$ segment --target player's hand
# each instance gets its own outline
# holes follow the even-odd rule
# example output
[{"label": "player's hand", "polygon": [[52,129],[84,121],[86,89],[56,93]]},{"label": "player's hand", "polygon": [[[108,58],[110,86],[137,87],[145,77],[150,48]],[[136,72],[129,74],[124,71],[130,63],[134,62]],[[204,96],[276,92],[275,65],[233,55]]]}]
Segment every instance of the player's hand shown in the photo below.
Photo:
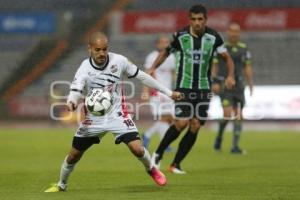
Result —
[{"label": "player's hand", "polygon": [[233,89],[233,88],[235,85],[235,81],[234,77],[230,76],[227,76],[226,80],[225,78],[225,87],[228,89]]},{"label": "player's hand", "polygon": [[76,111],[77,106],[74,102],[70,101],[68,102],[67,103],[68,111],[73,112],[75,109]]},{"label": "player's hand", "polygon": [[173,91],[171,97],[173,100],[178,100],[176,101],[183,99],[183,97],[182,93],[175,91]]},{"label": "player's hand", "polygon": [[220,89],[220,84],[218,83],[213,83],[211,87],[213,93],[217,95],[220,93],[221,87]]}]

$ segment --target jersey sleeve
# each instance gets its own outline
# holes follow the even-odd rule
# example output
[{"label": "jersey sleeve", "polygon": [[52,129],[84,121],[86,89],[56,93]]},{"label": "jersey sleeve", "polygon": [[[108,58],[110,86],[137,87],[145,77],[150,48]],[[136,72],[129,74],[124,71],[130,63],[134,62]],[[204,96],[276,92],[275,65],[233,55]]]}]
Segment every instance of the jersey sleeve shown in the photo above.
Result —
[{"label": "jersey sleeve", "polygon": [[126,58],[125,59],[125,73],[127,74],[128,78],[132,78],[136,77],[139,71],[139,68],[134,64]]},{"label": "jersey sleeve", "polygon": [[214,47],[214,51],[218,53],[219,54],[223,54],[221,53],[227,52],[227,50],[225,46],[224,42],[220,34],[216,32],[216,39]]},{"label": "jersey sleeve", "polygon": [[179,51],[180,49],[180,44],[178,38],[178,34],[176,31],[173,35],[173,38],[169,46],[166,48],[167,52],[172,53],[176,52],[174,51]]},{"label": "jersey sleeve", "polygon": [[83,90],[86,82],[86,74],[84,69],[84,65],[82,63],[81,65],[78,69],[72,82],[70,88],[71,91],[80,92],[81,94]]}]

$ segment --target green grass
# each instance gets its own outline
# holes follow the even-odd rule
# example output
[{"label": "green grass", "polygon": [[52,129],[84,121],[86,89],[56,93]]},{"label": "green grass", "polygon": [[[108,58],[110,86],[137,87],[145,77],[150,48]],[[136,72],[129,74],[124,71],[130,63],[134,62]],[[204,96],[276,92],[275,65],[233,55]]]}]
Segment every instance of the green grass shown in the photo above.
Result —
[{"label": "green grass", "polygon": [[[271,200],[300,199],[300,144],[300,134],[295,132],[244,132],[241,145],[249,152],[244,156],[230,155],[231,134],[227,133],[222,153],[215,153],[212,149],[214,134],[210,132],[201,131],[197,142],[192,151],[182,164],[183,169],[187,171],[188,175],[172,175],[165,170],[175,154],[166,153],[161,167],[166,173],[168,180],[168,185],[164,187],[157,187],[145,173],[141,164],[130,154],[125,145],[114,145],[113,137],[109,135],[105,136],[101,144],[95,146],[88,151],[77,166],[69,181],[68,191],[64,193],[43,193],[49,184],[57,181],[61,163],[69,149],[74,130],[53,128],[55,129],[34,129],[30,130],[14,129],[0,129],[0,200],[34,200],[53,199],[92,200],[96,199],[111,200],[128,200],[135,199],[148,200],[165,199],[176,200],[201,199],[205,200],[214,199],[220,200],[225,199],[231,200],[262,199]],[[150,147],[153,151],[155,145]]]}]

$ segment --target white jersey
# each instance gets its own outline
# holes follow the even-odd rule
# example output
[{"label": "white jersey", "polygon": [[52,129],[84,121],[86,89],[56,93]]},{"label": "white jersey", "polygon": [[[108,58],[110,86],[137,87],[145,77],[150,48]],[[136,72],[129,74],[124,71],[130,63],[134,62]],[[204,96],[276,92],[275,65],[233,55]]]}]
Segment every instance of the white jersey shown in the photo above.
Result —
[{"label": "white jersey", "polygon": [[[166,59],[160,66],[157,70],[156,68],[155,76],[154,74],[156,80],[161,83],[170,90],[172,87],[172,71],[175,70],[176,62],[175,56],[172,54],[170,54]],[[159,54],[159,52],[158,51],[154,51],[147,55],[144,65],[145,70],[146,69],[150,69],[155,60]]]},{"label": "white jersey", "polygon": [[[122,88],[121,82],[124,76],[131,78],[135,77],[138,73],[139,69],[125,57],[121,55],[109,52],[108,55],[108,59],[106,63],[102,69],[96,66],[91,58],[85,59],[80,66],[76,73],[73,81],[71,85],[71,91],[77,91],[82,92],[85,86],[89,95],[93,88],[103,88],[111,92],[113,98],[113,102],[111,110],[105,116],[95,118],[100,120],[105,117],[112,115],[126,114],[125,108],[125,99]],[[91,113],[86,113],[90,116],[93,117]]]},{"label": "white jersey", "polygon": [[125,75],[129,78],[137,77],[144,85],[155,88],[168,96],[172,96],[172,91],[163,86],[150,76],[138,69],[137,66],[132,63],[125,57],[121,55],[109,52],[108,55],[107,60],[103,67],[98,67],[91,58],[89,58],[83,61],[76,73],[70,89],[71,89],[70,93],[68,97],[68,102],[72,102],[76,103],[80,97],[80,92],[83,92],[85,86],[89,94],[93,88],[103,88],[112,94],[113,102],[112,107],[109,112],[103,116],[95,116],[89,113],[87,113],[84,121],[80,124],[75,136],[78,137],[92,137],[97,136],[101,138],[108,132],[112,132],[117,140],[121,135],[132,132],[138,132],[137,128],[126,110],[125,99],[122,88],[122,81]]}]

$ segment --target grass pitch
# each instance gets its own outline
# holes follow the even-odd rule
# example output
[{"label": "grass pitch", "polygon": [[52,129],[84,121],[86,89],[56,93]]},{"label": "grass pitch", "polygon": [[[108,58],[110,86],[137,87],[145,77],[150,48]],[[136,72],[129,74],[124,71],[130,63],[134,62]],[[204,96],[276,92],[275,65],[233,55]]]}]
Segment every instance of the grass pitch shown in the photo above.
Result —
[{"label": "grass pitch", "polygon": [[[70,148],[74,130],[61,128],[29,129],[1,129],[0,130],[0,200],[42,200],[46,199],[73,200],[93,200],[97,199],[110,200],[129,200],[133,199],[150,200],[177,200],[202,199],[206,200],[215,199],[219,200],[226,199],[230,200],[263,199],[269,200],[300,199],[300,144],[300,133],[292,132],[244,132],[242,138],[242,145],[248,152],[246,156],[230,155],[231,133],[226,134],[222,153],[217,153],[212,150],[214,133],[202,130],[192,151],[182,164],[183,169],[187,171],[188,175],[172,175],[167,172],[166,168],[173,158],[174,153],[166,153],[162,165],[162,170],[167,174],[168,184],[164,187],[158,187],[144,171],[143,167],[129,152],[125,144],[115,145],[112,135],[105,136],[100,145],[94,145],[85,155],[76,167],[69,181],[68,191],[63,193],[44,193],[43,191],[53,183],[57,182],[61,163]],[[157,139],[151,147],[151,152],[157,144]]]}]

